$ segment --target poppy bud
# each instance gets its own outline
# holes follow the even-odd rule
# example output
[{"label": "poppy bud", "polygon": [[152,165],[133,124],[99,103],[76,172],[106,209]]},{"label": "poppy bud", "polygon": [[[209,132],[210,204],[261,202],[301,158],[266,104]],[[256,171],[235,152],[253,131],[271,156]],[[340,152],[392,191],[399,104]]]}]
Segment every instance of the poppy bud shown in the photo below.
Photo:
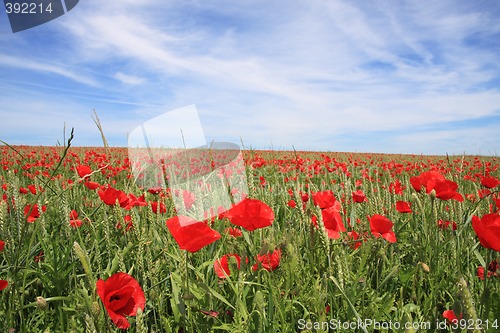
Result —
[{"label": "poppy bud", "polygon": [[263,256],[264,255],[269,252],[269,245],[266,243],[264,243],[261,248],[259,252],[259,255]]},{"label": "poppy bud", "polygon": [[419,262],[418,265],[420,265],[422,268],[424,272],[429,273],[430,271],[430,269],[428,265],[422,262]]},{"label": "poppy bud", "polygon": [[0,291],[6,289],[9,284],[7,280],[5,280],[1,279],[0,282]]},{"label": "poppy bud", "polygon": [[435,189],[432,189],[430,193],[429,194],[429,195],[432,200],[436,199],[436,193]]},{"label": "poppy bud", "polygon": [[39,296],[36,299],[37,308],[41,310],[46,310],[48,308],[48,304],[46,300],[43,297]]},{"label": "poppy bud", "polygon": [[191,300],[195,298],[195,296],[191,293],[185,293],[182,295],[182,299],[187,300]]},{"label": "poppy bud", "polygon": [[264,308],[265,304],[264,296],[262,292],[261,291],[257,291],[254,297],[254,304],[255,304],[257,308],[262,309],[260,308]]}]

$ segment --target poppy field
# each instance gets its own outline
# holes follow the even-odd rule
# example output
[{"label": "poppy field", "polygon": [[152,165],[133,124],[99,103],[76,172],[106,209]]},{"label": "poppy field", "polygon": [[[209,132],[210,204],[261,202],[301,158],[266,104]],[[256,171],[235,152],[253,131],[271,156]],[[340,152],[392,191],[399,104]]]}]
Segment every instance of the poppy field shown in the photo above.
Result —
[{"label": "poppy field", "polygon": [[244,168],[240,172],[246,176],[248,191],[229,208],[207,214],[206,220],[177,214],[174,200],[180,200],[187,212],[200,208],[195,190],[172,191],[167,187],[142,187],[134,178],[127,149],[71,147],[71,138],[64,147],[0,146],[0,332],[187,332],[495,332],[500,330],[500,165],[498,157],[472,156],[431,156],[243,150]]}]

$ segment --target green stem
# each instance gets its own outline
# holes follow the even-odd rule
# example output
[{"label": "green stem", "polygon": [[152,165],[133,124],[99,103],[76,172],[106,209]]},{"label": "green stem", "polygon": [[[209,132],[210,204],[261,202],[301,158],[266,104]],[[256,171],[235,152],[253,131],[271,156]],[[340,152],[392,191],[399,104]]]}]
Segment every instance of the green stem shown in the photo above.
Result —
[{"label": "green stem", "polygon": [[[189,252],[185,251],[185,277],[186,296],[187,296],[185,300],[186,305],[189,303],[192,297],[190,290],[188,264]],[[190,327],[190,332],[194,332],[195,331],[192,318],[190,306],[186,306],[187,319],[189,323]]]},{"label": "green stem", "polygon": [[490,297],[488,279],[489,281],[488,274],[488,268],[489,264],[492,260],[493,256],[493,250],[489,249],[487,252],[487,257],[485,263],[484,272],[483,291],[481,299],[481,305],[480,317],[483,318],[487,318],[488,316],[489,311],[490,307]]},{"label": "green stem", "polygon": [[187,295],[189,296],[190,292],[189,284],[188,267],[188,262],[189,252],[187,251],[185,251],[185,257],[184,266],[185,277],[184,275],[185,282],[185,286]]}]

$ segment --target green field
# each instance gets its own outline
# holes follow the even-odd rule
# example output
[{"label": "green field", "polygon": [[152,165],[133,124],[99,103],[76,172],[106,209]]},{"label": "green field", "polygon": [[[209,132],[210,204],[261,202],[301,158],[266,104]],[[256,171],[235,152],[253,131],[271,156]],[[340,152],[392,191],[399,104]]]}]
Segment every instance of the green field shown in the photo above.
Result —
[{"label": "green field", "polygon": [[[243,151],[245,170],[249,197],[228,211],[205,221],[190,221],[186,227],[176,216],[174,200],[179,194],[166,188],[141,188],[134,178],[126,149],[108,148],[0,146],[0,171],[0,257],[0,332],[119,332],[122,326],[133,332],[338,332],[495,332],[500,330],[500,232],[499,157],[469,156],[431,156],[269,151]],[[183,197],[186,210],[199,209],[195,191]],[[451,321],[453,315],[460,319],[453,325]]]}]

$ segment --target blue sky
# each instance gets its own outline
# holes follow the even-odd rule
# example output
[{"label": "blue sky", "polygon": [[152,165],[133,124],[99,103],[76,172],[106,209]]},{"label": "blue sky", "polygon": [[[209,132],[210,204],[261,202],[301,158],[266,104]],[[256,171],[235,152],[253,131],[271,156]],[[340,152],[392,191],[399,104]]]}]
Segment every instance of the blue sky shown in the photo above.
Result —
[{"label": "blue sky", "polygon": [[342,1],[338,0],[270,1],[224,1],[82,0],[72,11],[46,24],[13,34],[3,9],[0,15],[0,139],[12,144],[53,145],[62,141],[64,128],[75,127],[75,145],[102,145],[100,135],[91,117],[94,109],[98,112],[109,144],[117,146],[127,146],[127,134],[140,124],[163,113],[192,104],[196,105],[207,140],[243,142],[246,147],[307,150],[428,154],[479,154],[498,155],[500,145],[500,1]]}]

